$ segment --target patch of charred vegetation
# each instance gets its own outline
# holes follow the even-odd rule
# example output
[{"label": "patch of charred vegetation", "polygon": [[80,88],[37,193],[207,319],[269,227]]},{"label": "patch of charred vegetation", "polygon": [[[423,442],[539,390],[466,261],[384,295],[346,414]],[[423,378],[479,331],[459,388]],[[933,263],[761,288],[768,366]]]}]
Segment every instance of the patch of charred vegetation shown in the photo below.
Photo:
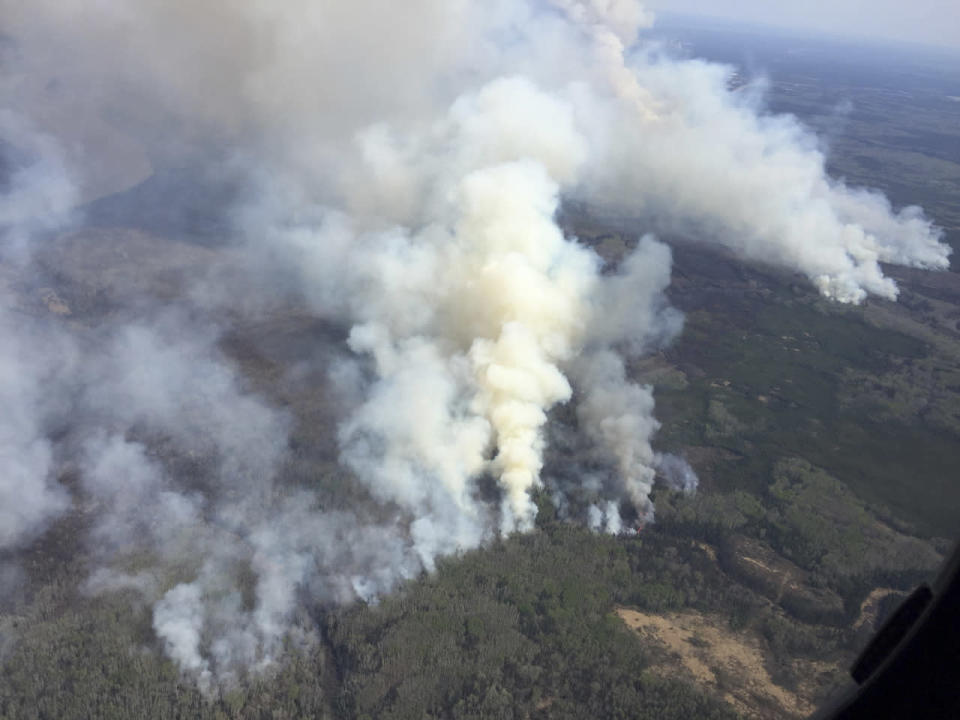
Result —
[{"label": "patch of charred vegetation", "polygon": [[122,310],[123,306],[104,288],[86,287],[75,282],[65,273],[54,270],[46,274],[35,277],[35,283],[42,278],[46,281],[41,288],[38,284],[31,294],[49,312],[82,322],[93,323]]},{"label": "patch of charred vegetation", "polygon": [[229,244],[233,235],[231,212],[243,195],[244,189],[234,178],[198,167],[161,169],[139,184],[127,190],[94,201],[83,207],[84,215],[90,225],[132,227],[207,247],[215,247]]},{"label": "patch of charred vegetation", "polygon": [[[9,585],[0,589],[0,618],[6,613],[20,613],[24,607],[35,606],[47,597],[44,613],[54,615],[64,612],[81,596],[79,588],[89,574],[88,549],[84,542],[78,542],[77,538],[86,538],[93,519],[87,514],[75,509],[56,520],[41,536],[24,546],[0,552],[0,569],[12,574],[4,579]],[[62,476],[61,481],[65,486],[72,483]]]}]

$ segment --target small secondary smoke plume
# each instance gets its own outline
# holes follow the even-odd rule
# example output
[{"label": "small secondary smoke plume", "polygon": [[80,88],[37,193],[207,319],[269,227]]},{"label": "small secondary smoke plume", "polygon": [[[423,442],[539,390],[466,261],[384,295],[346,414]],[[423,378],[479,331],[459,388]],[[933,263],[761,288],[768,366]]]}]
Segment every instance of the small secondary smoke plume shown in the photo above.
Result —
[{"label": "small secondary smoke plume", "polygon": [[[670,231],[804,273],[825,296],[847,303],[898,292],[879,263],[944,269],[950,252],[920,208],[893,209],[882,195],[829,178],[816,140],[792,117],[766,115],[752,96],[727,91],[727,67],[671,57],[637,37],[653,18],[634,0],[494,2],[440,0],[251,4],[176,0],[0,2],[9,40],[0,45],[0,251],[0,402],[0,553],[29,544],[66,512],[84,512],[91,520],[89,547],[98,567],[87,583],[88,591],[135,590],[153,604],[153,627],[165,651],[206,690],[270,668],[291,641],[311,642],[309,608],[376,597],[449,555],[535,524],[534,492],[543,487],[565,517],[613,534],[653,518],[650,490],[658,477],[671,488],[693,492],[697,477],[684,459],[655,451],[654,391],[631,380],[623,356],[661,348],[682,330],[682,317],[663,297],[670,278],[671,250],[649,235],[615,268],[606,272],[594,251],[563,233],[555,218],[562,200],[589,202],[636,219],[638,231]],[[285,369],[265,342],[253,373],[224,349],[280,319],[307,314],[344,331],[345,343],[324,349],[325,378],[307,364]],[[119,215],[90,204],[90,218],[122,218],[141,229],[92,228],[79,235],[59,232],[81,223],[76,204],[131,187],[149,163],[160,177],[216,176],[231,188],[228,221],[204,216],[191,189],[130,191]],[[306,391],[338,407],[337,468],[298,441],[317,419],[297,405]],[[68,302],[48,293],[45,307],[34,302],[51,267],[87,292],[88,316],[70,321]],[[591,466],[561,477],[544,471],[548,443],[590,452]],[[576,429],[550,426],[551,410],[575,402]],[[127,572],[120,561],[135,554],[141,571]],[[251,377],[274,377],[273,396]]]}]

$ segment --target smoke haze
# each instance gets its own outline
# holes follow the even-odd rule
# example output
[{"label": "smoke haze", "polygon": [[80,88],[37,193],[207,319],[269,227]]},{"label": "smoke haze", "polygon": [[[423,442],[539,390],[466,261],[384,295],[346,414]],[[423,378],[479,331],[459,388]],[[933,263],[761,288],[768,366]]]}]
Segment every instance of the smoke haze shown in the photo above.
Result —
[{"label": "smoke haze", "polygon": [[[674,490],[693,492],[697,476],[682,458],[657,452],[653,390],[630,379],[623,357],[660,349],[682,330],[682,315],[668,305],[671,250],[649,234],[613,269],[556,223],[561,202],[586,202],[634,219],[637,232],[671,232],[804,274],[824,296],[845,303],[898,295],[880,263],[947,268],[949,250],[919,207],[894,210],[881,194],[828,177],[816,139],[792,117],[765,114],[758,94],[728,90],[730,67],[670,57],[642,34],[654,18],[632,0],[496,2],[441,1],[265,4],[214,2],[0,0],[8,37],[0,45],[0,404],[0,572],[11,575],[13,555],[70,512],[87,519],[91,593],[134,589],[151,604],[156,638],[181,669],[208,690],[266,670],[282,657],[286,641],[311,642],[313,608],[375,597],[434,567],[437,559],[534,526],[538,497],[551,498],[565,518],[614,534],[655,518],[649,495],[657,477]],[[553,477],[543,471],[550,444],[590,451],[592,468]],[[551,426],[551,410],[575,403],[576,431]],[[287,327],[282,343],[269,341],[274,327]],[[155,183],[177,177],[172,191]]]}]

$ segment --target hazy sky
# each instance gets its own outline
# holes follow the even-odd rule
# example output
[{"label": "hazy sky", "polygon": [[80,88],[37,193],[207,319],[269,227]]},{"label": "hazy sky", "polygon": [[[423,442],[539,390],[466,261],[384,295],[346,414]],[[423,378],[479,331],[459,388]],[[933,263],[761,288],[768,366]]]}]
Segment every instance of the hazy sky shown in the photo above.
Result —
[{"label": "hazy sky", "polygon": [[647,7],[659,11],[712,16],[799,29],[809,29],[838,34],[944,45],[960,48],[960,0],[804,0],[800,2],[782,0],[647,0]]}]

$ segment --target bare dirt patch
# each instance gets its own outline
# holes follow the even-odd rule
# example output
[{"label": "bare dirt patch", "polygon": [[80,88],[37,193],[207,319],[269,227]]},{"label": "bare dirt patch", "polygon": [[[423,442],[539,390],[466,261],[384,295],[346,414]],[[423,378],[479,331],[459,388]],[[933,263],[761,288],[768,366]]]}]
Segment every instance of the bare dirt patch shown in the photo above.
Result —
[{"label": "bare dirt patch", "polygon": [[871,591],[861,604],[859,616],[852,626],[855,630],[865,627],[872,631],[875,627],[879,614],[881,604],[884,599],[891,595],[897,595],[904,596],[905,592],[892,588],[880,587]]},{"label": "bare dirt patch", "polygon": [[763,718],[806,717],[816,708],[811,699],[775,684],[765,666],[761,641],[751,632],[733,632],[727,629],[724,619],[695,612],[671,613],[657,615],[619,607],[616,612],[623,621],[643,638],[654,641],[666,649],[667,659],[658,668],[665,672],[676,672],[678,664],[699,686],[713,689],[737,711],[749,718]]}]

